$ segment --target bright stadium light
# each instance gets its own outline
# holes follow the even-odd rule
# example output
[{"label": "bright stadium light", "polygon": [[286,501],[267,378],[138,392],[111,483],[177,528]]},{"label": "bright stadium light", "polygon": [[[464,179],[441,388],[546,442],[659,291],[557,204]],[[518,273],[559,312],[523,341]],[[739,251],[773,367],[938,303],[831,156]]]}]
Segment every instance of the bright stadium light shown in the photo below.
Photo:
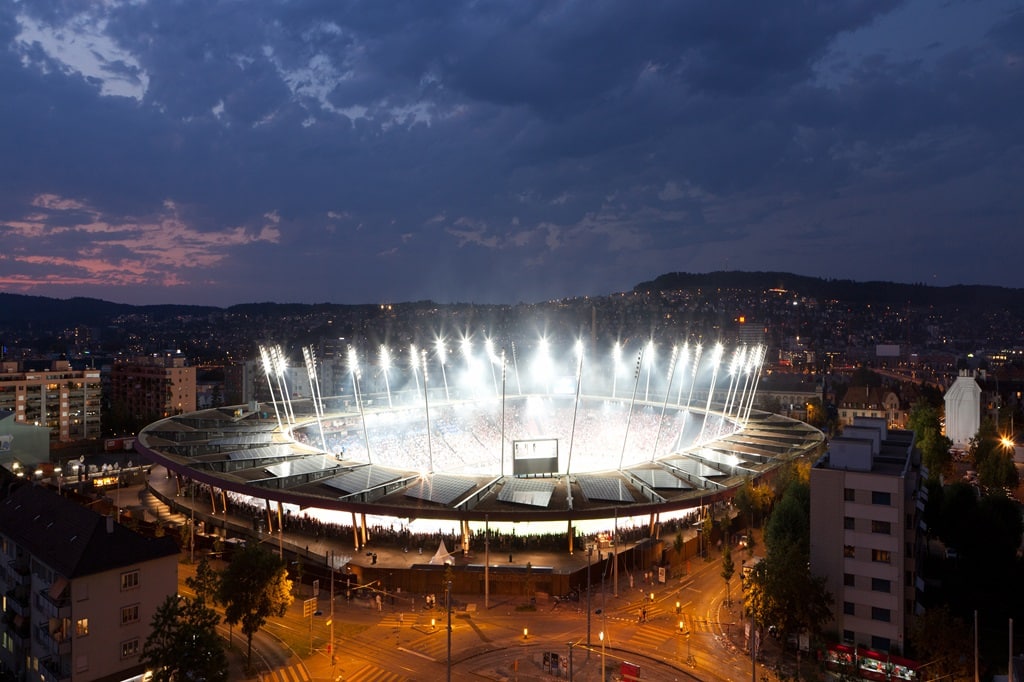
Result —
[{"label": "bright stadium light", "polygon": [[388,399],[388,403],[389,407],[393,407],[389,376],[389,371],[391,367],[391,357],[388,348],[382,344],[379,349],[379,365],[384,377],[386,391]]},{"label": "bright stadium light", "polygon": [[435,354],[440,365],[445,392],[446,401],[450,399],[445,366],[447,357],[447,351],[444,338],[439,336],[435,341]]}]

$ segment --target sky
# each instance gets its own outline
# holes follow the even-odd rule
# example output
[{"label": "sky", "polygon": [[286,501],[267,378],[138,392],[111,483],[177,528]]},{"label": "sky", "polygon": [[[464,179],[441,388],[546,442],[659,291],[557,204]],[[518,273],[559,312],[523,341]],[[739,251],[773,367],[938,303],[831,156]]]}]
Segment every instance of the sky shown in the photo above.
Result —
[{"label": "sky", "polygon": [[791,0],[715,2],[683,0],[354,0],[9,0],[0,4],[0,291],[64,298],[84,296],[131,304],[366,303],[414,301],[512,303],[615,293],[667,272],[780,271],[827,278],[1022,287],[1021,255],[1024,245],[1024,4],[1019,0]]}]

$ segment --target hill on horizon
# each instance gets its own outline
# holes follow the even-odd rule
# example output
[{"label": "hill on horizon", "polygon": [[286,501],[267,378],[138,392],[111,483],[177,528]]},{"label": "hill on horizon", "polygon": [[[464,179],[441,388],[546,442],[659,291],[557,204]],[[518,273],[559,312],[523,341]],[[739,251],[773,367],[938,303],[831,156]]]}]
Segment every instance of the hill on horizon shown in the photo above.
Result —
[{"label": "hill on horizon", "polygon": [[[839,300],[851,303],[870,303],[921,306],[978,306],[1024,313],[1024,290],[986,285],[933,286],[921,283],[910,284],[878,281],[859,282],[851,280],[819,278],[781,272],[716,271],[708,273],[669,272],[633,287],[632,292],[666,291],[708,288],[755,290],[783,289],[813,298]],[[359,308],[372,304],[293,303],[255,302],[223,307],[181,304],[139,305],[116,303],[94,298],[76,297],[65,299],[0,292],[0,323],[53,323],[74,321],[86,324],[102,324],[122,315],[146,315],[156,319],[224,312],[251,313],[273,309],[283,313],[330,307]],[[438,306],[431,301],[410,301],[400,304]],[[476,305],[468,302],[448,304],[444,306]]]}]

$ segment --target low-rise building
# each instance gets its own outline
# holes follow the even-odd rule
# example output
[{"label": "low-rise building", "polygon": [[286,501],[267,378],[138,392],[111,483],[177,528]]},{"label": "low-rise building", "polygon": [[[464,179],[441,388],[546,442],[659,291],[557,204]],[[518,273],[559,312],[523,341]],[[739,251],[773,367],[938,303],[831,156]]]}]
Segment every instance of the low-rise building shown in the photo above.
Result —
[{"label": "low-rise building", "polygon": [[0,502],[0,590],[4,613],[0,625],[0,666],[18,679],[46,682],[76,682],[133,680],[145,672],[139,658],[155,611],[168,595],[177,593],[178,547],[170,537],[145,538],[113,520],[79,505],[40,485],[15,484],[9,495]]}]

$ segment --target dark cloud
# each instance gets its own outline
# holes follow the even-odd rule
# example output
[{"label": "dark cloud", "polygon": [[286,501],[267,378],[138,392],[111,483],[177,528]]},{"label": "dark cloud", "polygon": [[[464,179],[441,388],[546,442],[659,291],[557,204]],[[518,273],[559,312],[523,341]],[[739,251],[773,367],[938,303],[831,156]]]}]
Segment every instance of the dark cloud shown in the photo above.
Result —
[{"label": "dark cloud", "polygon": [[0,77],[6,92],[0,103],[0,239],[0,289],[64,296],[86,293],[116,300],[230,303],[255,300],[362,301],[418,299],[508,301],[614,291],[669,270],[775,269],[860,279],[1017,284],[1002,251],[984,267],[965,263],[955,235],[1019,241],[1022,206],[1024,70],[1024,14],[1008,2],[953,3],[937,10],[922,2],[592,2],[504,1],[452,3],[390,2],[83,2],[12,3],[0,9]]}]

